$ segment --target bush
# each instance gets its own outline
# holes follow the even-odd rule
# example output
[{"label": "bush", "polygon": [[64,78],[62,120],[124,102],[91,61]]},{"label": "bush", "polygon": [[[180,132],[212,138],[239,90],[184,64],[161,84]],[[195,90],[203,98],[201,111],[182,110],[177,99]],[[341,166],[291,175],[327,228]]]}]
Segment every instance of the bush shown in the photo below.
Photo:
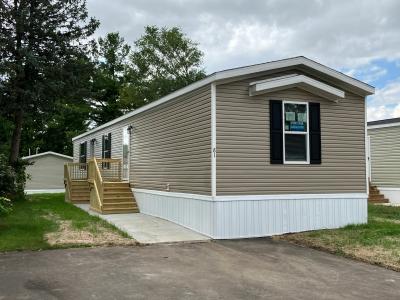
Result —
[{"label": "bush", "polygon": [[11,200],[5,197],[0,197],[0,215],[2,215],[10,213],[12,210],[12,205]]},{"label": "bush", "polygon": [[27,177],[25,171],[26,167],[29,163],[22,160],[18,160],[12,167],[9,163],[8,160],[4,155],[0,155],[0,197],[5,197],[10,199],[23,198],[24,194],[25,185]]}]

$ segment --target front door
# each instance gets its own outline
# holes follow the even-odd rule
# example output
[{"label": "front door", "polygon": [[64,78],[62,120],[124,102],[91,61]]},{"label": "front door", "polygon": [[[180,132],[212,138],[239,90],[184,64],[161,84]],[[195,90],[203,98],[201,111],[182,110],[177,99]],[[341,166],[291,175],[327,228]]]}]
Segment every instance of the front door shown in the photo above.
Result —
[{"label": "front door", "polygon": [[122,139],[122,179],[125,180],[129,180],[129,169],[130,149],[130,136],[128,130],[128,126],[127,126],[123,128]]}]

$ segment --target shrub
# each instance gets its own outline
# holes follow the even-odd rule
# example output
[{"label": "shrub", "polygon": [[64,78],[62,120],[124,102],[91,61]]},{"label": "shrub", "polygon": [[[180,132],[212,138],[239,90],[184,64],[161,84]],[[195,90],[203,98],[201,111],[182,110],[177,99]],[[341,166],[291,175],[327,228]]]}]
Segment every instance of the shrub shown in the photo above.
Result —
[{"label": "shrub", "polygon": [[12,205],[11,200],[5,197],[0,197],[0,215],[2,215],[10,213],[12,210]]},{"label": "shrub", "polygon": [[13,166],[10,165],[7,158],[3,155],[0,155],[0,197],[5,197],[10,199],[23,198],[24,194],[25,185],[27,177],[25,171],[26,167],[29,163],[22,160],[18,160]]}]

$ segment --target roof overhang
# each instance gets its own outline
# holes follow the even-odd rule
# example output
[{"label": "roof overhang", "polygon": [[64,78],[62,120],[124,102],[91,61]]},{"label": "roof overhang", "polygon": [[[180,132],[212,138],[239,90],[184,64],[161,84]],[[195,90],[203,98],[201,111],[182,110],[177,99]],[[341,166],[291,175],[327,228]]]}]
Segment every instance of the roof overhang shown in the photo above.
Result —
[{"label": "roof overhang", "polygon": [[290,75],[277,77],[255,82],[250,83],[249,91],[249,95],[251,96],[268,93],[295,87],[299,88],[314,94],[332,101],[337,102],[345,97],[345,93],[344,91],[304,75],[292,74]]},{"label": "roof overhang", "polygon": [[245,76],[277,72],[281,70],[297,68],[313,74],[314,77],[324,76],[337,83],[346,86],[346,88],[359,95],[364,96],[374,94],[375,90],[374,87],[340,72],[302,56],[291,58],[242,67],[216,72],[199,81],[193,83],[144,106],[90,130],[73,138],[72,142],[87,135],[106,128],[121,121],[165,103],[178,97],[185,94],[212,83],[220,84],[227,80],[231,80]]},{"label": "roof overhang", "polygon": [[46,151],[48,152],[44,152],[28,156],[22,157],[23,160],[31,159],[40,157],[48,155],[58,156],[59,157],[71,160],[73,160],[73,157],[58,153],[51,151]]}]

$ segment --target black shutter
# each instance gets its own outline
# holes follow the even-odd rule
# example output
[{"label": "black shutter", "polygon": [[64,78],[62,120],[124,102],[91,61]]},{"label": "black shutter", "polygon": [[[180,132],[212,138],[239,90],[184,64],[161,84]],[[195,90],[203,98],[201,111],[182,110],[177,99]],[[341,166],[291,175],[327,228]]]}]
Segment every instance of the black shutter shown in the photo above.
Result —
[{"label": "black shutter", "polygon": [[88,162],[87,161],[87,141],[85,141],[84,144],[84,163]]},{"label": "black shutter", "polygon": [[111,143],[112,145],[111,140],[111,133],[109,133],[108,136],[108,151],[109,149],[108,154],[108,158],[111,158]]},{"label": "black shutter", "polygon": [[105,158],[104,154],[105,148],[105,137],[106,136],[102,135],[102,158]]},{"label": "black shutter", "polygon": [[320,107],[320,103],[309,103],[309,123],[310,129],[309,127],[310,157],[310,164],[321,164],[321,132]]},{"label": "black shutter", "polygon": [[270,100],[270,159],[270,164],[283,164],[283,133],[282,110],[282,101],[274,100]]}]

